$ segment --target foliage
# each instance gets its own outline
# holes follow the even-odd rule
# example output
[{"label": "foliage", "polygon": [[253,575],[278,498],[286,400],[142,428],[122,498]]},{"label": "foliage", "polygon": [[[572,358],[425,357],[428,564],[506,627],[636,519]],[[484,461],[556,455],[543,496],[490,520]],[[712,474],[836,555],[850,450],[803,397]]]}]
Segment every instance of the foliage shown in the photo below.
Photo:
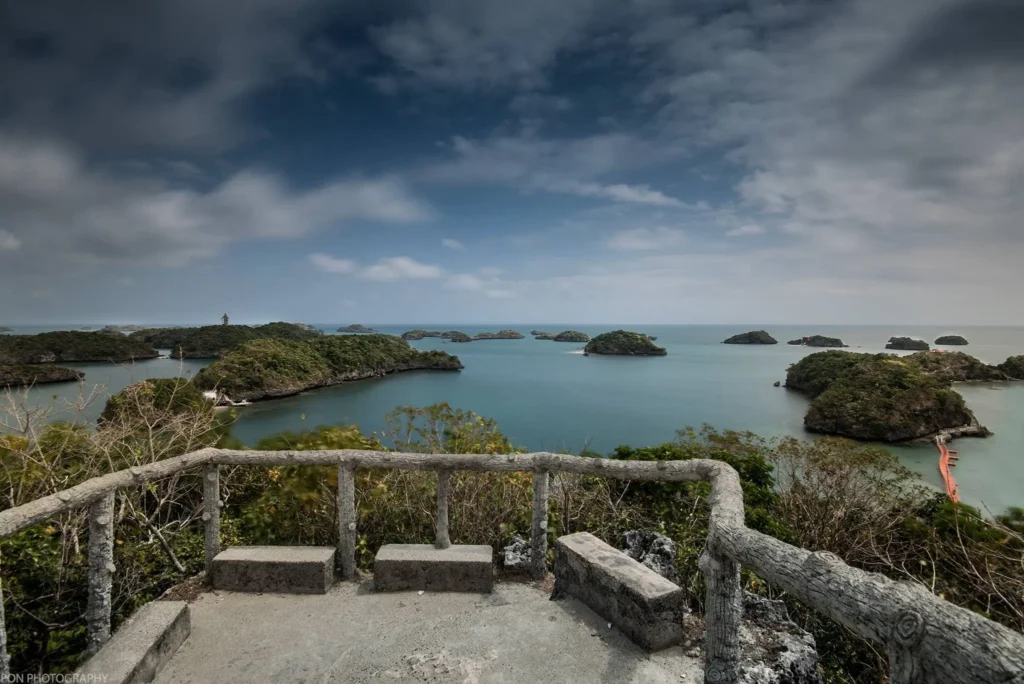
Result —
[{"label": "foliage", "polygon": [[473,341],[473,338],[472,338],[466,334],[459,331],[451,331],[447,334],[447,338],[451,341],[457,343],[465,343]]},{"label": "foliage", "polygon": [[770,334],[763,330],[757,330],[735,335],[723,341],[724,344],[777,344],[777,341]]},{"label": "foliage", "polygon": [[958,335],[939,336],[933,343],[937,345],[944,345],[948,346],[955,345],[969,345],[968,341],[963,337]]},{"label": "foliage", "polygon": [[472,339],[477,340],[506,339],[524,339],[525,336],[517,331],[509,329],[503,329],[496,333],[486,332],[475,335]]},{"label": "foliage", "polygon": [[1024,380],[1024,355],[1010,356],[1004,363],[997,367],[1011,378],[1019,380]]},{"label": "foliage", "polygon": [[29,386],[47,383],[80,381],[86,376],[82,371],[59,366],[36,364],[18,364],[16,365],[0,365],[0,388],[9,387]]},{"label": "foliage", "polygon": [[367,327],[360,324],[351,324],[351,325],[340,327],[336,331],[340,333],[374,333],[378,332],[372,328]]},{"label": "foliage", "polygon": [[666,355],[667,353],[665,349],[654,344],[648,336],[640,333],[622,330],[617,330],[596,336],[586,344],[585,350],[587,354],[628,355]]},{"label": "foliage", "polygon": [[865,361],[872,359],[888,358],[888,355],[872,355],[841,351],[828,351],[811,354],[788,367],[786,383],[787,388],[804,392],[813,398],[825,391],[842,375]]},{"label": "foliage", "polygon": [[179,358],[218,358],[240,345],[253,340],[270,338],[300,341],[312,340],[322,336],[321,332],[299,324],[276,322],[254,327],[242,325],[230,325],[226,322],[221,325],[177,328],[149,329],[133,333],[132,338],[141,340],[160,348],[168,348],[172,350],[172,356]]},{"label": "foliage", "polygon": [[99,361],[126,362],[138,359],[154,358],[158,356],[157,350],[143,341],[128,336],[107,334],[98,332],[58,331],[29,335],[6,335],[0,338],[0,364],[28,364],[54,362],[80,362]]},{"label": "foliage", "polygon": [[904,357],[904,361],[915,365],[926,374],[931,375],[945,384],[968,381],[997,381],[1006,380],[1006,374],[998,368],[984,363],[974,357],[962,352],[945,351],[947,352],[920,352]]},{"label": "foliage", "polygon": [[930,348],[927,342],[907,337],[892,337],[886,345],[886,349],[901,350],[927,351]]},{"label": "foliage", "polygon": [[578,331],[566,330],[552,337],[553,341],[560,342],[564,342],[585,343],[589,341],[589,335]]},{"label": "foliage", "polygon": [[845,347],[841,339],[819,335],[812,335],[814,336],[805,337],[789,341],[787,344],[792,345],[798,345],[814,347]]},{"label": "foliage", "polygon": [[215,404],[204,396],[188,379],[180,378],[170,378],[150,379],[133,384],[109,398],[100,417],[101,421],[107,422],[117,420],[136,420],[141,417],[148,421],[195,413],[207,418],[212,418]]}]

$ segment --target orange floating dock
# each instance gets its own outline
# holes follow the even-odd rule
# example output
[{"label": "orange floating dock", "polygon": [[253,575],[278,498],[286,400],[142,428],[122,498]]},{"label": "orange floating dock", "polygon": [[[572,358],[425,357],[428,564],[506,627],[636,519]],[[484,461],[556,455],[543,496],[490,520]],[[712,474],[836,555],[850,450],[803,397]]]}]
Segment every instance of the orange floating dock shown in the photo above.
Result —
[{"label": "orange floating dock", "polygon": [[937,437],[935,441],[940,454],[939,463],[939,471],[944,483],[947,496],[953,503],[959,503],[957,484],[951,473],[951,468],[956,465],[955,461],[959,459],[956,451],[948,449],[941,437]]}]

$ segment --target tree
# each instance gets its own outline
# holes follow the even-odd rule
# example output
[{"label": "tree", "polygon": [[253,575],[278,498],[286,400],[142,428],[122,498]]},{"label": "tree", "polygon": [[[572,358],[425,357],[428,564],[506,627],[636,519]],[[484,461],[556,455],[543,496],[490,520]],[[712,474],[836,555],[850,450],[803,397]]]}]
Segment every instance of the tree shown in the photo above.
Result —
[{"label": "tree", "polygon": [[229,324],[229,319],[228,315],[225,313],[221,316],[222,324],[226,326],[227,325]]}]

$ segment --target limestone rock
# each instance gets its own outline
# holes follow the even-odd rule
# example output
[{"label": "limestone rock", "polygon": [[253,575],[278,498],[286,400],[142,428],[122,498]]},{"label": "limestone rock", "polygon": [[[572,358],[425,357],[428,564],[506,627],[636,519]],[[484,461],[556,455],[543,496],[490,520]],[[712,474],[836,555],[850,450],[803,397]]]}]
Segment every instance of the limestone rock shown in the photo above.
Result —
[{"label": "limestone rock", "polygon": [[791,621],[784,603],[767,599],[744,591],[743,607],[744,617],[740,633],[743,660],[741,666],[742,674],[740,681],[744,684],[821,684],[822,680],[818,668],[818,656],[813,636]]},{"label": "limestone rock", "polygon": [[671,581],[675,582],[677,578],[676,562],[677,556],[677,550],[675,542],[671,539],[658,533],[634,530],[626,533],[623,537],[621,546],[626,555]]},{"label": "limestone rock", "polygon": [[531,545],[530,541],[517,534],[512,539],[509,545],[504,548],[503,555],[503,568],[507,571],[520,572],[524,573],[530,571]]}]

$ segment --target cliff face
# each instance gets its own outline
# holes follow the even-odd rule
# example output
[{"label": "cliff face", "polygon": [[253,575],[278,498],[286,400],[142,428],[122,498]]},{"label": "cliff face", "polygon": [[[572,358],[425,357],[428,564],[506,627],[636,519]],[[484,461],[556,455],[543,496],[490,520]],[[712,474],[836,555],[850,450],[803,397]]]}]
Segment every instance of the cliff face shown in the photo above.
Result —
[{"label": "cliff face", "polygon": [[0,337],[0,364],[24,364],[74,362],[100,362],[105,361],[121,363],[144,359],[155,358],[159,355],[156,349],[145,343],[120,334],[110,334],[98,332],[60,331],[29,335],[12,335]]},{"label": "cliff face", "polygon": [[194,382],[202,390],[218,390],[235,401],[264,399],[291,395],[305,390],[411,370],[459,370],[463,368],[459,358],[440,351],[421,352],[411,348],[404,340],[389,335],[331,336],[305,342],[274,339],[254,340],[234,350],[198,373]]}]

